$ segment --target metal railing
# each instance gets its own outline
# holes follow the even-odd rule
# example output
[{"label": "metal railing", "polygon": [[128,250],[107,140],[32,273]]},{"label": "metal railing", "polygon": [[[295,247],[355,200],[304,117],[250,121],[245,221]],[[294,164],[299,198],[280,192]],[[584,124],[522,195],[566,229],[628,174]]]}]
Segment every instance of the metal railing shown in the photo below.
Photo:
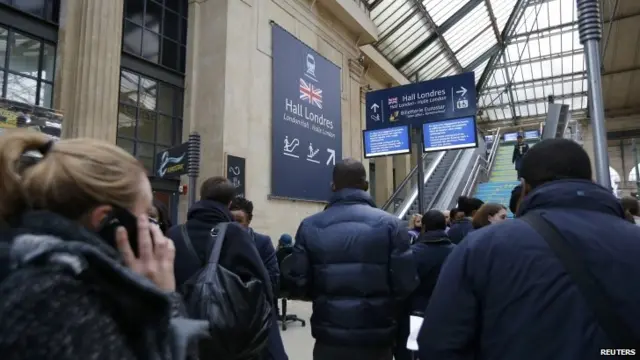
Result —
[{"label": "metal railing", "polygon": [[459,149],[451,165],[447,170],[443,179],[438,186],[434,194],[435,194],[431,200],[424,209],[426,210],[430,210],[436,202],[439,197],[439,195],[444,187],[448,182],[448,180],[457,164],[464,151]]},{"label": "metal railing", "polygon": [[[406,197],[399,207],[399,211],[394,212],[399,219],[403,219],[417,198],[418,196],[418,184],[415,185],[407,198]],[[433,175],[436,169],[443,159],[446,151],[440,151],[442,152],[432,153],[436,155],[435,156],[425,169],[424,181],[421,186],[425,186]]]},{"label": "metal railing", "polygon": [[[401,202],[403,202],[406,197],[410,195],[411,188],[416,185],[418,180],[417,173],[417,165],[412,168],[412,169],[403,180],[396,188],[392,194],[386,202],[382,205],[381,209],[394,214]],[[433,159],[433,153],[424,153],[421,157],[423,162],[423,166],[426,168],[431,160]]]},{"label": "metal railing", "polygon": [[486,159],[480,154],[477,156],[471,171],[463,189],[462,195],[466,196],[470,196],[474,189],[479,177],[480,173],[483,172],[488,175],[493,167],[499,146],[500,133],[501,129],[499,127],[496,132],[492,146],[489,153],[489,157]]}]

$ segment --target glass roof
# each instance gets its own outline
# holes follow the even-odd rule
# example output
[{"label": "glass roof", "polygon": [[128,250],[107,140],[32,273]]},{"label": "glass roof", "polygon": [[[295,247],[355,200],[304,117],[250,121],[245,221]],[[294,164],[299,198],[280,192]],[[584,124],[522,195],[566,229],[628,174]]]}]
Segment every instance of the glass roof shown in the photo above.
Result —
[{"label": "glass roof", "polygon": [[363,0],[369,6],[371,18],[381,33],[376,48],[411,81],[423,81],[473,70],[479,90],[478,103],[480,120],[489,121],[534,117],[546,114],[548,97],[553,96],[555,102],[568,104],[573,111],[587,108],[587,87],[583,48],[579,41],[575,1],[559,0]]}]

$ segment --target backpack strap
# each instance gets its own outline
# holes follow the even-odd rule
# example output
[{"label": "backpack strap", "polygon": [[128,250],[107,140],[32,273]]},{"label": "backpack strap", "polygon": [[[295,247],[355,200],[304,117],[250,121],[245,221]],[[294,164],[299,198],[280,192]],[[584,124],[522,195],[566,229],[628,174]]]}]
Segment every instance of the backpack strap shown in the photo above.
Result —
[{"label": "backpack strap", "polygon": [[615,310],[615,306],[600,284],[591,274],[585,261],[583,261],[565,240],[560,231],[551,223],[545,219],[538,212],[529,212],[520,219],[531,226],[545,241],[554,253],[579,289],[591,310],[594,314],[601,328],[616,348],[631,349],[640,349],[640,341],[628,325]]},{"label": "backpack strap", "polygon": [[211,229],[211,236],[213,240],[213,248],[210,253],[208,263],[211,264],[218,264],[220,257],[221,252],[227,229],[229,224],[228,222],[218,223],[214,228]]},{"label": "backpack strap", "polygon": [[187,249],[191,256],[197,259],[198,263],[202,264],[203,265],[204,261],[203,260],[198,254],[195,250],[195,249],[188,234],[186,223],[181,225],[180,226],[181,232],[183,239],[183,241]]}]

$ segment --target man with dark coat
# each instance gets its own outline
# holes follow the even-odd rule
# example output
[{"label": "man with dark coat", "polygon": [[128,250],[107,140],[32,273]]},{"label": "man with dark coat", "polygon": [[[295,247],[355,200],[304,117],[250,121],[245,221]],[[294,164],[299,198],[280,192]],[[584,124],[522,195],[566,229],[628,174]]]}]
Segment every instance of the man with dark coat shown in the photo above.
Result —
[{"label": "man with dark coat", "polygon": [[[173,240],[176,250],[174,269],[175,273],[176,283],[178,289],[205,265],[213,245],[211,231],[217,224],[225,222],[229,223],[220,255],[219,264],[243,279],[258,279],[264,284],[267,297],[272,304],[275,300],[270,278],[257,250],[254,241],[245,228],[234,222],[229,207],[235,195],[235,186],[224,177],[213,177],[204,181],[200,189],[200,200],[189,209],[185,226],[193,250],[190,249],[188,243],[184,240],[182,226],[175,226],[167,231],[167,236]],[[198,255],[200,262],[194,260],[193,251]]]},{"label": "man with dark coat", "polygon": [[[221,222],[229,222],[226,235],[224,243],[221,254],[220,264],[238,274],[261,279],[266,284],[271,284],[270,278],[256,248],[254,241],[246,230],[235,222],[229,209],[231,202],[235,196],[235,187],[224,177],[213,177],[206,180],[202,185],[200,191],[201,199],[188,210],[186,225],[187,233],[196,252],[205,262],[205,255],[209,253],[211,242],[211,229]],[[173,240],[176,248],[175,269],[177,286],[179,287],[198,271],[203,266],[193,262],[185,243],[179,226],[175,226],[167,232],[167,236]],[[269,296],[273,298],[272,289],[269,285]]]},{"label": "man with dark coat", "polygon": [[[249,226],[253,218],[253,203],[245,198],[241,197],[236,197],[232,202],[230,208],[232,214],[235,220],[247,229],[254,241],[263,263],[268,271],[274,294],[278,294],[280,278],[280,271],[275,249],[270,237],[256,232]],[[262,360],[288,360],[284,347],[277,321],[277,298],[273,308],[273,320],[270,330],[267,347]]]},{"label": "man with dark coat", "polygon": [[622,207],[610,190],[593,183],[589,157],[579,144],[567,139],[552,139],[542,141],[530,150],[522,160],[523,191],[525,195],[517,210],[517,218],[474,231],[452,251],[444,265],[426,311],[425,318],[419,337],[419,358],[456,360],[469,359],[567,360],[572,359],[589,360],[602,359],[602,350],[620,348],[599,322],[589,302],[549,245],[535,229],[521,218],[535,215],[556,228],[563,242],[571,248],[571,254],[585,264],[589,276],[614,306],[608,309],[629,328],[628,336],[640,340],[640,287],[636,286],[640,275],[640,228],[626,221]]},{"label": "man with dark coat", "polygon": [[517,172],[518,181],[521,177],[521,171],[520,173],[522,159],[529,149],[529,144],[524,143],[522,135],[517,135],[517,142],[514,146],[512,161],[515,165],[515,169]]},{"label": "man with dark coat", "polygon": [[377,208],[367,191],[368,187],[364,166],[356,160],[346,159],[333,168],[333,195],[324,211],[304,219],[298,230],[292,255],[283,262],[288,264],[282,267],[285,280],[293,285],[288,287],[294,295],[313,300],[312,334],[316,341],[313,353],[314,360],[391,360],[396,332],[396,318],[399,302],[408,297],[418,284],[416,268],[410,249],[408,233],[397,218]]}]

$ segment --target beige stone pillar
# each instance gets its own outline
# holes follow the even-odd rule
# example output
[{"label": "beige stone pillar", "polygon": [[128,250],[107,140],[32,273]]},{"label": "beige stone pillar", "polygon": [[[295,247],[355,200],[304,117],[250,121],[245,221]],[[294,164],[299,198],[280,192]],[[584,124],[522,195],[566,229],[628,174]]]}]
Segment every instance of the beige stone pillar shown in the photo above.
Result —
[{"label": "beige stone pillar", "polygon": [[[361,86],[360,97],[360,105],[361,113],[360,111],[361,117],[360,116],[361,125],[362,129],[366,129],[366,92]],[[364,158],[364,149],[362,146],[362,161],[365,168],[367,174],[367,178],[370,182],[370,160]],[[360,145],[363,146],[363,144]]]},{"label": "beige stone pillar", "polygon": [[361,90],[364,71],[363,65],[357,60],[349,59],[349,116],[348,125],[350,126],[351,142],[351,146],[350,153],[352,158],[359,160],[364,160],[363,155],[362,133],[363,127],[363,118],[361,102]]},{"label": "beige stone pillar", "polygon": [[187,60],[185,86],[185,106],[183,136],[186,141],[190,132],[196,131],[200,133],[202,140],[202,156],[205,161],[201,161],[201,172],[200,181],[212,176],[223,175],[224,143],[225,90],[227,86],[226,77],[228,1],[189,0],[189,14],[187,48]]},{"label": "beige stone pillar", "polygon": [[115,143],[117,128],[121,49],[124,0],[69,0],[63,2],[60,19],[59,39],[56,66],[56,84],[54,92],[54,107],[64,113],[63,137],[91,137]]},{"label": "beige stone pillar", "polygon": [[398,187],[411,170],[411,155],[398,155],[393,157],[395,173],[395,183]]},{"label": "beige stone pillar", "polygon": [[[225,106],[225,93],[227,85],[226,73],[227,69],[228,0],[209,1],[205,0],[189,0],[189,5],[184,107],[183,140],[187,140],[190,133],[196,130],[201,136],[201,150],[200,175],[196,189],[187,189],[197,193],[195,198],[199,199],[199,188],[203,181],[212,176],[224,176],[223,168],[224,164]],[[182,222],[186,219],[187,207],[187,196],[182,196],[180,202],[179,217]],[[188,178],[184,177],[181,183],[186,183]]]},{"label": "beige stone pillar", "polygon": [[393,157],[382,157],[375,159],[375,197],[377,206],[382,206],[389,198],[393,192]]}]

